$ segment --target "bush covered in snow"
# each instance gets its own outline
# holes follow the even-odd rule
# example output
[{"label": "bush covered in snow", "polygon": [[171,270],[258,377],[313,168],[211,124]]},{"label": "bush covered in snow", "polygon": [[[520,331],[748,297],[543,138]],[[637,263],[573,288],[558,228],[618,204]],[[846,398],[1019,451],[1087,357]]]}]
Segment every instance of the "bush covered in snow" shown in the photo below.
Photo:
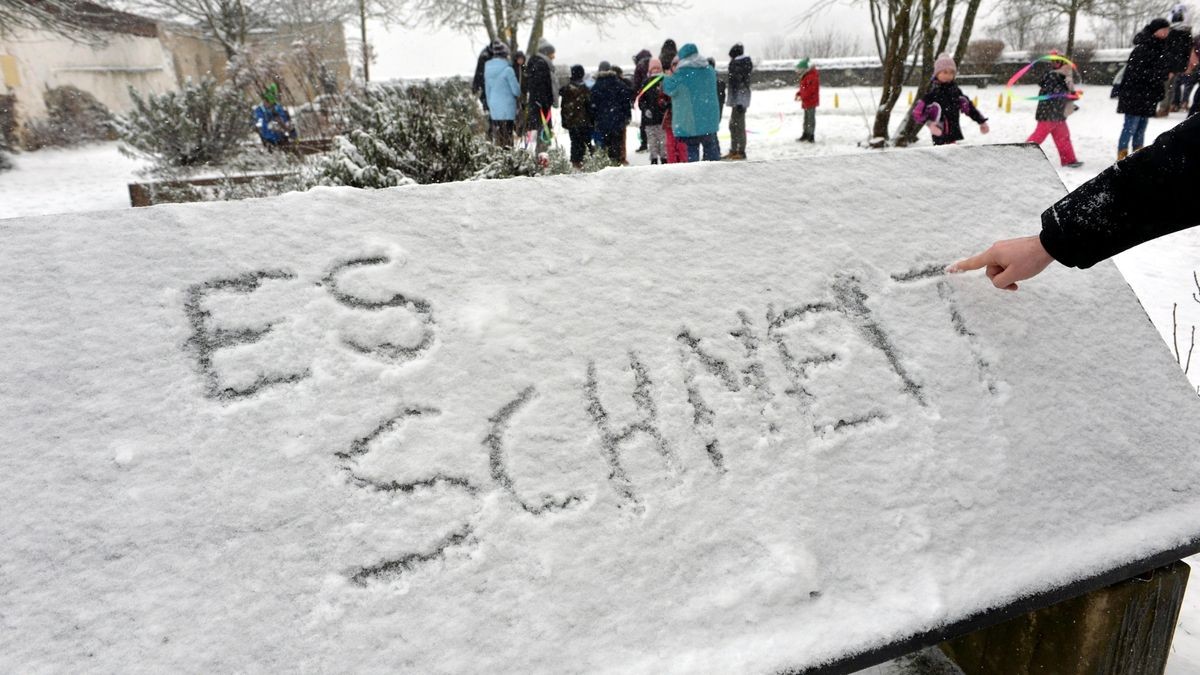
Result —
[{"label": "bush covered in snow", "polygon": [[128,154],[147,156],[163,167],[189,167],[220,164],[238,153],[241,145],[252,132],[252,106],[234,89],[216,83],[212,78],[205,78],[198,82],[188,81],[180,91],[142,97],[131,88],[134,109],[117,121],[118,134],[125,145],[121,149]]},{"label": "bush covered in snow", "polygon": [[464,180],[547,175],[570,172],[570,166],[564,153],[557,148],[540,159],[526,150],[498,147],[489,142],[484,134],[487,124],[477,100],[463,80],[416,84],[376,86],[350,98],[347,103],[350,133],[336,138],[334,149],[320,164],[318,171],[320,183],[365,188],[382,188],[414,183],[440,183]]},{"label": "bush covered in snow", "polygon": [[375,86],[349,98],[346,105],[351,133],[339,137],[332,152],[322,167],[322,180],[327,183],[366,188],[390,187],[410,182],[423,183],[440,183],[469,179],[485,165],[490,152],[481,132],[485,123],[476,98],[461,80],[452,80],[439,83],[427,82],[419,84]]},{"label": "bush covered in snow", "polygon": [[90,142],[114,140],[116,136],[111,112],[90,93],[70,85],[66,85],[47,90],[43,96],[48,114],[46,119],[31,122],[26,126],[25,145],[28,150],[35,150],[46,147],[67,147]]}]

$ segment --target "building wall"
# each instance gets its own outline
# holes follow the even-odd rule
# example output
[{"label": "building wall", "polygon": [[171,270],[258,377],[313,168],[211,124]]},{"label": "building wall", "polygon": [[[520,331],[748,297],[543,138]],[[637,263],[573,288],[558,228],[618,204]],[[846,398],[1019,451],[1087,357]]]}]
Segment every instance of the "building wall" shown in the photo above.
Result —
[{"label": "building wall", "polygon": [[158,38],[116,33],[108,34],[106,44],[100,46],[77,43],[51,32],[26,30],[9,32],[0,43],[0,62],[6,93],[15,95],[17,116],[20,120],[38,119],[47,115],[43,95],[46,90],[65,85],[72,85],[90,93],[116,114],[128,110],[133,106],[127,89],[131,86],[144,93],[160,93],[176,88],[176,79],[171,67],[171,59]]},{"label": "building wall", "polygon": [[189,79],[197,81],[205,77],[213,77],[219,81],[223,81],[228,62],[224,49],[213,40],[206,39],[194,31],[185,28],[167,25],[160,25],[159,36],[164,48],[171,58],[173,71],[176,82],[182,84]]},{"label": "building wall", "polygon": [[[70,84],[91,94],[112,112],[118,114],[131,110],[130,86],[143,95],[177,90],[187,79],[198,80],[209,75],[222,82],[227,78],[228,59],[221,45],[190,28],[163,24],[127,15],[137,24],[130,30],[103,33],[107,41],[101,45],[82,44],[48,31],[16,30],[0,36],[0,96],[12,102],[11,111],[19,127],[48,116],[43,95],[47,90]],[[249,41],[251,58],[279,58],[290,54],[302,44],[313,46],[309,59],[281,58],[282,68],[277,77],[287,94],[286,105],[298,105],[325,93],[313,71],[325,69],[343,90],[352,78],[342,25],[326,24],[252,34]],[[18,142],[24,135],[18,127]]]}]

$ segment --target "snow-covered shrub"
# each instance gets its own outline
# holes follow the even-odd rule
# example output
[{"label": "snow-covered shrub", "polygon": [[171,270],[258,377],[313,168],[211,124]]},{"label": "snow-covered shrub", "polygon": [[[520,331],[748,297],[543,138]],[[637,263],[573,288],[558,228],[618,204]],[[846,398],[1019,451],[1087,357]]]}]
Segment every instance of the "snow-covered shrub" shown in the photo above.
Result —
[{"label": "snow-covered shrub", "polygon": [[116,138],[110,111],[91,94],[71,85],[66,85],[47,90],[43,96],[48,114],[46,119],[33,121],[26,125],[25,145],[28,150],[35,150],[46,147],[66,147],[90,142],[112,140]]},{"label": "snow-covered shrub", "polygon": [[166,167],[189,167],[219,164],[238,153],[241,145],[252,133],[252,106],[235,90],[206,77],[199,82],[188,81],[180,91],[142,97],[130,88],[135,109],[118,120],[117,127],[126,154],[146,156],[155,160],[158,165]]},{"label": "snow-covered shrub", "polygon": [[484,123],[477,99],[464,81],[456,79],[438,83],[375,86],[347,99],[347,114],[351,133],[341,136],[322,167],[323,183],[366,188],[392,187],[408,180],[421,184],[457,181],[471,178],[488,163],[492,150],[482,133]]},{"label": "snow-covered shrub", "polygon": [[475,175],[474,179],[492,179],[518,177],[530,177],[565,174],[573,172],[568,155],[562,148],[555,147],[548,150],[541,159],[529,151],[517,148],[493,148],[488,161]]}]

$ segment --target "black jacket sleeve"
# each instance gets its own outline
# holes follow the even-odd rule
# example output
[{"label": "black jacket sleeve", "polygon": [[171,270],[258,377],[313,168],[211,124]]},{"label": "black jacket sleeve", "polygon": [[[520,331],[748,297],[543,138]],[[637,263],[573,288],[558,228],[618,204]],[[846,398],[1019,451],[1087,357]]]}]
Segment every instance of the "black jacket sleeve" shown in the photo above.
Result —
[{"label": "black jacket sleeve", "polygon": [[1190,200],[1171,198],[1166,196],[1190,194],[1200,182],[1200,115],[1196,115],[1158,137],[1154,143],[1113,166],[1069,194],[1042,214],[1041,242],[1049,254],[1065,266],[1086,268],[1146,241],[1200,224],[1200,212]]}]

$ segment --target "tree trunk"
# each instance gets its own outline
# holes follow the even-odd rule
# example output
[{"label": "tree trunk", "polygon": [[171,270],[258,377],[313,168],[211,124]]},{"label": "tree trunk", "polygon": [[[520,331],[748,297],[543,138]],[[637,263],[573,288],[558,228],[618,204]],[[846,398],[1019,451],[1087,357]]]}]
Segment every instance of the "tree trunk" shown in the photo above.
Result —
[{"label": "tree trunk", "polygon": [[528,58],[532,58],[537,52],[538,41],[543,37],[546,5],[546,0],[538,0],[531,27],[529,39],[529,46],[526,52]]},{"label": "tree trunk", "polygon": [[870,142],[873,146],[880,145],[890,137],[889,129],[892,112],[901,94],[905,70],[905,65],[911,46],[911,14],[914,0],[896,0],[893,22],[887,38],[887,51],[883,66],[883,89],[881,93],[880,104],[876,114]]},{"label": "tree trunk", "polygon": [[[932,27],[933,11],[931,0],[921,0],[922,46],[922,63],[918,89],[914,101],[919,100],[928,92],[933,74],[932,70],[935,59],[934,41],[939,33]],[[911,114],[914,106],[910,106],[905,117],[904,123],[897,137],[896,143],[897,147],[905,147],[915,142],[922,125],[918,124]],[[946,13],[943,23],[943,32],[939,47],[946,43],[945,27],[952,24],[953,1],[946,7]]]},{"label": "tree trunk", "polygon": [[960,33],[958,44],[956,48],[954,56],[956,63],[961,63],[966,55],[973,32],[973,26],[976,20],[979,8],[982,0],[969,0]]},{"label": "tree trunk", "polygon": [[479,7],[482,20],[484,26],[487,31],[489,44],[497,39],[497,35],[495,26],[488,11],[487,0],[479,0]]},{"label": "tree trunk", "polygon": [[367,36],[367,21],[366,0],[359,0],[360,30],[361,35],[364,84],[369,82],[370,49]]},{"label": "tree trunk", "polygon": [[1076,28],[1079,8],[1077,3],[1072,0],[1068,14],[1068,28],[1066,52],[1066,58],[1073,59],[1073,53],[1075,42]]}]

